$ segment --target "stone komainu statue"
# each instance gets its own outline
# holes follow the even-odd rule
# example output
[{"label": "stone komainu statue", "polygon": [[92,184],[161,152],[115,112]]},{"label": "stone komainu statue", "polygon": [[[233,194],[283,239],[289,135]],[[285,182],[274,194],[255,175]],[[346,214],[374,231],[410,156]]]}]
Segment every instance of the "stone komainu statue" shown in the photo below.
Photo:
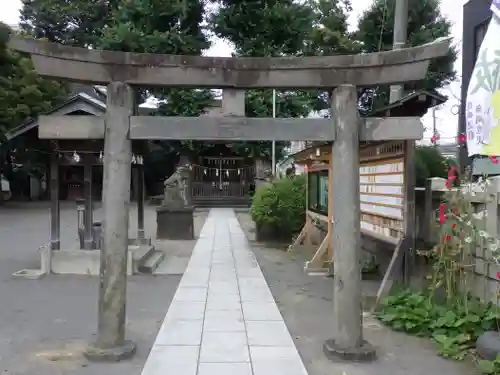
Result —
[{"label": "stone komainu statue", "polygon": [[184,207],[189,205],[189,191],[188,187],[189,175],[190,171],[188,166],[179,166],[176,170],[170,177],[165,180],[164,185],[164,198],[163,205],[173,207]]}]

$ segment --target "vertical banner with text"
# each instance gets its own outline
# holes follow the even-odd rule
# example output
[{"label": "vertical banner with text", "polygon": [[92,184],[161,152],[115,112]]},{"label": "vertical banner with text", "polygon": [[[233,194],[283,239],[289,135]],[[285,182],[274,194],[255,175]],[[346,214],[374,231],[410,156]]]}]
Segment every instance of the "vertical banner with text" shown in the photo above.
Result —
[{"label": "vertical banner with text", "polygon": [[499,40],[500,30],[500,0],[493,0],[491,6],[493,15],[480,48],[475,66],[473,70],[467,92],[465,113],[467,145],[469,156],[477,155],[500,156],[500,44]]}]

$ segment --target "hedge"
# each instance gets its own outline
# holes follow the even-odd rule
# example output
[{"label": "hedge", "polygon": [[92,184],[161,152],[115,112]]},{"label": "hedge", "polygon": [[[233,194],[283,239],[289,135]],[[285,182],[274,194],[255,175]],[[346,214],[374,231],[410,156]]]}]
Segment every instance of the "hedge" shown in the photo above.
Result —
[{"label": "hedge", "polygon": [[266,230],[275,232],[278,237],[291,236],[300,232],[305,220],[306,202],[306,180],[305,176],[301,175],[300,176],[286,177],[265,185],[260,186],[256,191],[253,200],[251,210],[252,218],[256,224],[257,228],[266,228]]}]

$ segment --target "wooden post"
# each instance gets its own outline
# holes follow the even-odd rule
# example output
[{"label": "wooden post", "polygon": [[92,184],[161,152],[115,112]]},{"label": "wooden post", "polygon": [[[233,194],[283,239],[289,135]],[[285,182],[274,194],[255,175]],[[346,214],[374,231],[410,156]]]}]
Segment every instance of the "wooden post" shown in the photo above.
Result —
[{"label": "wooden post", "polygon": [[332,247],[335,251],[334,276],[334,291],[333,295],[334,309],[333,313],[334,337],[325,341],[323,348],[325,353],[330,359],[339,358],[357,360],[370,360],[375,358],[375,351],[372,346],[363,340],[361,266],[360,209],[359,182],[359,137],[360,119],[358,114],[356,86],[350,85],[342,85],[333,91],[332,102],[332,116],[336,137],[332,147],[332,154],[331,173],[339,172],[333,177],[332,188],[329,192],[329,198],[333,203],[332,210],[333,214],[332,221],[335,229],[332,234]]},{"label": "wooden post", "polygon": [[60,250],[60,216],[59,193],[59,163],[58,154],[54,151],[51,156],[50,171],[50,186],[51,208],[51,237],[50,250]]},{"label": "wooden post", "polygon": [[137,180],[136,185],[137,212],[137,224],[138,228],[137,233],[137,243],[142,244],[145,240],[144,217],[144,168],[143,164],[138,162],[136,165],[136,176]]},{"label": "wooden post", "polygon": [[435,225],[434,216],[432,213],[433,194],[432,187],[432,178],[428,178],[425,182],[425,191],[424,216],[422,232],[422,237],[426,243],[430,245],[432,236],[431,237],[432,229]]},{"label": "wooden post", "polygon": [[[328,229],[327,233],[328,239],[328,249],[327,258],[329,262],[333,262],[333,250],[331,238],[333,234],[334,229],[333,222],[333,200],[328,198]],[[333,161],[332,159],[332,155],[330,155],[329,159],[328,182],[328,193],[330,198],[333,194],[333,170],[332,165]],[[330,269],[333,270],[332,266]]]},{"label": "wooden post", "polygon": [[84,250],[91,250],[93,247],[93,237],[92,233],[93,215],[92,192],[92,161],[90,155],[84,155],[83,159],[84,167],[84,187],[83,191],[85,208],[84,215]]},{"label": "wooden post", "polygon": [[310,230],[312,225],[310,216],[308,215],[309,205],[310,192],[309,191],[310,172],[309,167],[306,172],[306,217],[304,229],[304,239],[303,241],[304,245],[309,247],[312,246],[312,241],[310,233]]},{"label": "wooden post", "polygon": [[404,254],[403,277],[404,283],[408,285],[414,268],[414,264],[415,260],[414,256],[416,245],[416,231],[415,208],[415,188],[416,180],[415,157],[415,141],[405,141],[405,173],[404,177],[405,181],[405,192],[404,197],[405,201],[404,220],[405,226],[404,230],[405,242]]},{"label": "wooden post", "polygon": [[104,177],[103,188],[104,224],[104,238],[101,256],[100,277],[100,283],[97,342],[90,346],[85,354],[88,359],[99,361],[116,361],[133,356],[136,350],[135,343],[125,340],[126,296],[129,216],[131,169],[130,162],[132,157],[131,142],[129,138],[130,117],[133,113],[135,103],[133,90],[129,85],[119,82],[113,82],[107,86],[107,101],[104,155]]}]

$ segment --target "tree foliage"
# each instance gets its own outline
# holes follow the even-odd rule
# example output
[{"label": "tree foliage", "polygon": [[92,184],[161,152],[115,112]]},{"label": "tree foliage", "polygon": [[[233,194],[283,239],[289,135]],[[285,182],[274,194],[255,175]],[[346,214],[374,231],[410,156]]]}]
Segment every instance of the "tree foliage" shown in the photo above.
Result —
[{"label": "tree foliage", "polygon": [[[391,50],[393,45],[395,0],[373,0],[372,5],[361,15],[355,37],[362,45],[363,52],[373,52]],[[409,0],[409,6],[407,36],[407,46],[411,47],[421,45],[432,41],[438,38],[450,36],[452,23],[441,14],[438,0]],[[456,74],[453,68],[457,53],[453,48],[448,55],[444,57],[431,62],[426,79],[420,82],[405,84],[405,91],[411,91],[420,89],[431,90],[444,86],[456,78]],[[362,93],[361,103],[364,110],[389,104],[389,87],[379,87],[374,89],[365,89]]]},{"label": "tree foliage", "polygon": [[[350,9],[349,1],[312,0],[308,1],[284,0],[237,0],[223,0],[217,2],[219,7],[210,20],[211,27],[216,36],[229,41],[235,46],[235,56],[263,57],[329,55],[336,53],[353,52],[353,45],[347,32],[347,13]],[[313,111],[318,111],[327,108],[328,94],[317,90],[276,90],[276,117],[306,117]],[[272,90],[252,90],[247,92],[246,115],[250,117],[272,117]],[[259,154],[270,155],[269,142],[258,144]],[[237,146],[245,149],[252,148],[244,143]],[[278,154],[286,144],[278,144]]]},{"label": "tree foliage", "polygon": [[[43,37],[58,43],[129,52],[192,55],[201,55],[203,50],[209,48],[210,44],[202,26],[205,10],[203,0],[169,1],[147,0],[113,0],[109,1],[93,0],[75,0],[64,2],[57,0],[25,0],[22,12],[22,28],[36,37]],[[149,95],[154,95],[159,101],[160,105],[158,114],[168,116],[200,116],[212,102],[213,96],[210,90],[152,89],[146,87],[141,89],[138,95],[138,101],[143,102]],[[156,142],[166,153],[195,152],[205,147],[203,142]]]},{"label": "tree foliage", "polygon": [[[239,0],[223,0],[218,2],[218,9],[211,15],[210,24],[215,35],[234,44],[236,56],[254,57],[291,56],[301,53],[306,42],[309,38],[310,31],[314,16],[310,6],[291,0],[261,0],[257,1]],[[311,109],[310,103],[311,99],[308,95],[297,91],[278,91],[276,93],[276,117],[303,117],[308,115]],[[248,90],[246,97],[246,116],[251,117],[273,117],[273,90]],[[263,142],[257,143],[237,142],[234,147],[243,150],[252,150],[261,155],[270,155],[270,142]],[[277,153],[280,154],[286,143],[277,143]]]},{"label": "tree foliage", "polygon": [[0,22],[0,168],[8,179],[12,180],[13,163],[10,154],[13,148],[18,150],[15,162],[23,164],[23,171],[27,173],[34,173],[45,160],[44,155],[27,151],[23,139],[15,139],[8,142],[5,138],[5,133],[27,121],[34,118],[39,114],[47,111],[52,107],[66,98],[67,91],[65,85],[51,80],[44,79],[36,74],[30,58],[8,49],[7,44],[12,30],[6,25]]},{"label": "tree foliage", "polygon": [[64,98],[66,93],[64,85],[54,81],[44,79],[37,75],[29,57],[23,56],[8,49],[6,45],[11,31],[9,27],[0,22],[0,126],[2,133],[43,112],[48,110],[56,103]]},{"label": "tree foliage", "polygon": [[449,167],[452,162],[442,155],[438,148],[431,146],[420,146],[422,147],[417,147],[415,155],[416,175],[416,186],[423,187],[425,186],[425,182],[428,178],[437,177],[446,178],[447,176]]},{"label": "tree foliage", "polygon": [[[353,11],[350,0],[339,0],[335,1],[325,0],[310,0],[308,4],[311,8],[314,16],[309,38],[306,42],[304,48],[304,55],[309,56],[327,56],[347,54],[355,54],[361,52],[361,45],[354,37],[353,33],[349,31],[348,17],[349,13]],[[312,104],[313,111],[319,111],[329,109],[330,105],[330,92],[319,90],[315,90],[310,93],[313,99]]]},{"label": "tree foliage", "polygon": [[69,1],[51,0],[22,0],[23,4],[20,16],[20,25],[23,31],[36,38],[43,39],[63,44],[77,46],[95,46],[101,37],[103,32],[110,24],[114,11],[123,0],[73,0]]}]

